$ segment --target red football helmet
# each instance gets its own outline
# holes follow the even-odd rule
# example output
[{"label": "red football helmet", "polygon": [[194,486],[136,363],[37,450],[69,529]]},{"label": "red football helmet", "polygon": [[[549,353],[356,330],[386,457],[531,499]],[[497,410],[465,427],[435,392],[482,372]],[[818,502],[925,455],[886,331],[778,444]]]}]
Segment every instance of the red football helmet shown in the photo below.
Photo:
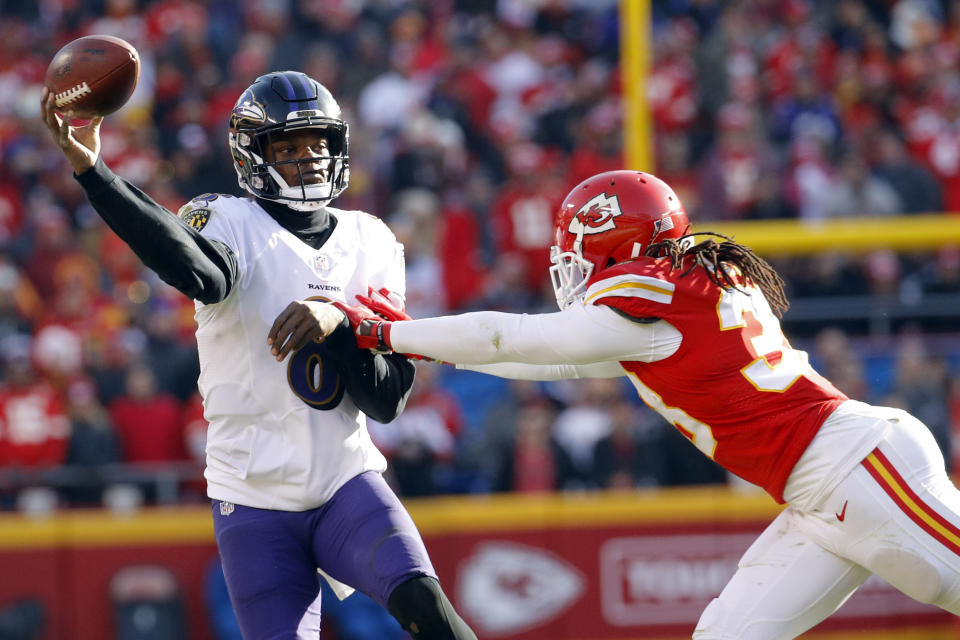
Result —
[{"label": "red football helmet", "polygon": [[682,236],[688,231],[689,221],[680,199],[669,185],[653,175],[637,171],[619,170],[597,174],[583,181],[566,196],[558,213],[555,228],[555,244],[551,249],[551,276],[559,307],[563,309],[584,296],[587,281],[594,272],[642,256],[650,244]]}]

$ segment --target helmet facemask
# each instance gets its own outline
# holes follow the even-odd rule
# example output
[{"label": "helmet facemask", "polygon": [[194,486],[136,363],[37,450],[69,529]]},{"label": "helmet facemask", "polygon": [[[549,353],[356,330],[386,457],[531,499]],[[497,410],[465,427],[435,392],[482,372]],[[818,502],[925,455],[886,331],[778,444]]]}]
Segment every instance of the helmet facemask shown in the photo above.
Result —
[{"label": "helmet facemask", "polygon": [[[296,210],[307,211],[322,207],[343,192],[349,180],[349,165],[347,153],[347,125],[342,121],[329,118],[312,117],[298,118],[280,124],[249,130],[241,128],[230,134],[230,147],[249,169],[240,173],[241,185],[256,196],[266,199],[280,201]],[[299,141],[294,146],[311,147],[311,154],[285,154],[276,150],[281,141],[289,138]],[[318,141],[324,141],[324,149],[315,147]]]},{"label": "helmet facemask", "polygon": [[576,251],[562,251],[559,246],[553,245],[551,249],[550,259],[551,263],[549,270],[558,306],[562,311],[578,300],[582,302],[585,296],[587,282],[594,271],[594,265],[589,261],[585,259]]}]

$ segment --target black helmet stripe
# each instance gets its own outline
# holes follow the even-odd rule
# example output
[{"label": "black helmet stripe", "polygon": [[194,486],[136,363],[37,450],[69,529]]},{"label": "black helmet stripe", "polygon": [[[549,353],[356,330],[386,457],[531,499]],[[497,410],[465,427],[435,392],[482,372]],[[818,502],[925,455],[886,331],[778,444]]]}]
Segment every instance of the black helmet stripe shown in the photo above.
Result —
[{"label": "black helmet stripe", "polygon": [[[298,106],[291,105],[291,111],[314,109],[319,109],[315,94],[315,90],[309,84],[306,77],[302,74],[294,74],[282,73],[277,75],[281,82],[281,86],[285,92],[284,99],[290,102],[296,102]],[[290,77],[292,75],[299,81],[293,84]]]}]

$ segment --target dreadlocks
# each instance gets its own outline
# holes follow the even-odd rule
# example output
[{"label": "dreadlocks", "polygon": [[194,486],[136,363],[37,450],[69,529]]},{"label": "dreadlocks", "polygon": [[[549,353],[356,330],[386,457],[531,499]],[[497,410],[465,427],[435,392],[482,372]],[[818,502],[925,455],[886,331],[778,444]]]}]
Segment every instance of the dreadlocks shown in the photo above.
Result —
[{"label": "dreadlocks", "polygon": [[[715,232],[699,232],[688,234],[678,239],[669,239],[650,245],[644,254],[651,257],[668,257],[671,261],[671,270],[679,269],[682,265],[685,257],[691,255],[696,258],[681,277],[685,276],[698,266],[703,267],[711,281],[723,288],[734,288],[742,290],[742,286],[733,279],[737,270],[743,277],[743,281],[756,285],[761,291],[775,313],[779,318],[790,307],[784,291],[784,282],[777,272],[764,260],[747,247],[733,241],[730,237]],[[724,242],[718,242],[711,237],[690,247],[693,236],[704,235],[722,238]],[[727,265],[735,269],[726,269]]]}]

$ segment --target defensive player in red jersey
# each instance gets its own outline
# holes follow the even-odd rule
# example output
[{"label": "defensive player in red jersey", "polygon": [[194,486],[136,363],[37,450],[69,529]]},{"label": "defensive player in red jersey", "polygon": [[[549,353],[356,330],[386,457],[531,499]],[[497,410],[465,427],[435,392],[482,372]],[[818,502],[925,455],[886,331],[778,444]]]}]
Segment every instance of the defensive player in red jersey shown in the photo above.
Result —
[{"label": "defensive player in red jersey", "polygon": [[850,400],[809,366],[806,354],[790,347],[777,318],[788,306],[779,275],[749,249],[722,236],[689,234],[686,213],[672,188],[654,176],[631,170],[594,175],[574,188],[564,200],[557,219],[551,271],[561,312],[533,315],[484,312],[392,323],[366,312],[383,303],[360,296],[366,307],[344,308],[362,348],[420,354],[500,376],[537,379],[628,376],[644,401],[677,427],[698,449],[733,473],[764,488],[776,501],[789,504],[745,554],[730,582],[703,613],[693,635],[694,639],[765,640],[794,638],[833,613],[872,572],[915,599],[960,614],[960,494],[948,478],[942,456],[928,428],[906,412]]}]

